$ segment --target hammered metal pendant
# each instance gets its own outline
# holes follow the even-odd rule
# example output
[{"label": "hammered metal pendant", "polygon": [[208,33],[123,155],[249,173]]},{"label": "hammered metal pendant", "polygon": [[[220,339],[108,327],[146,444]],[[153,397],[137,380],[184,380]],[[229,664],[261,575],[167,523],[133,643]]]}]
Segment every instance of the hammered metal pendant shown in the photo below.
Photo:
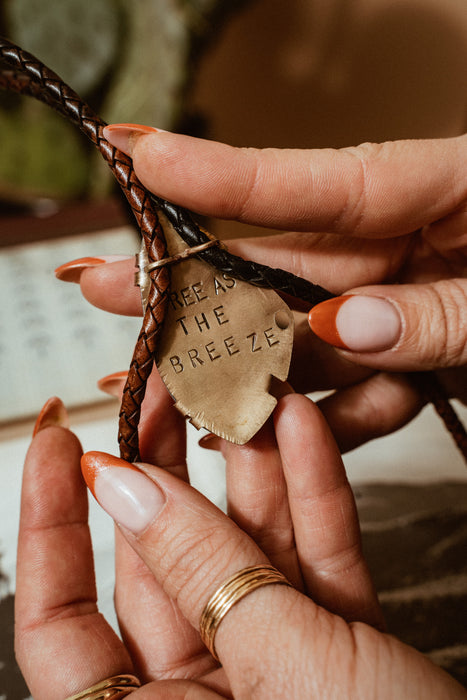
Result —
[{"label": "hammered metal pendant", "polygon": [[[219,272],[207,263],[192,257],[171,266],[171,290],[167,312],[155,359],[160,375],[174,399],[176,407],[198,428],[202,427],[237,444],[244,444],[261,428],[278,401],[270,392],[287,378],[293,345],[293,314],[275,291],[257,287]],[[168,253],[172,257],[185,250],[185,246],[166,218],[159,213],[166,238]]]}]

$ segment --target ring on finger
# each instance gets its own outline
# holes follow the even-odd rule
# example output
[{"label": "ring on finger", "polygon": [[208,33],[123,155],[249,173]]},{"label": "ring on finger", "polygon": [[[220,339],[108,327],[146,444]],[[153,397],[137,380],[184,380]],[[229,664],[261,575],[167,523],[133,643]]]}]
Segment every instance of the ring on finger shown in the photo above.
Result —
[{"label": "ring on finger", "polygon": [[114,676],[103,680],[89,688],[67,698],[66,700],[120,700],[126,697],[136,689],[142,686],[137,676],[129,674],[121,674],[123,675]]},{"label": "ring on finger", "polygon": [[246,568],[241,570],[227,579],[212,595],[204,608],[200,618],[199,628],[202,641],[207,647],[215,659],[219,661],[215,648],[215,636],[221,622],[232,607],[248,594],[263,586],[273,584],[291,585],[284,575],[271,565],[260,565]]}]

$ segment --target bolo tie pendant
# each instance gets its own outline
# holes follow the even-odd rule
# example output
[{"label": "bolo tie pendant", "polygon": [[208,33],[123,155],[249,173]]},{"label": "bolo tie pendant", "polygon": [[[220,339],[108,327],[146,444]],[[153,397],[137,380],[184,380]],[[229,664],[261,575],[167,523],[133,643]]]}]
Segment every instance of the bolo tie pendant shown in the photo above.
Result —
[{"label": "bolo tie pendant", "polygon": [[[188,249],[164,214],[159,212],[160,221],[166,238],[168,257],[150,266],[143,248],[137,258],[138,268],[135,280],[140,287],[144,306],[150,282],[149,275],[154,266],[170,265],[171,287],[164,324],[158,340],[155,359],[158,370],[179,411],[197,428],[203,428],[236,444],[244,444],[254,436],[273,411],[288,374],[292,352],[294,325],[292,311],[274,290],[257,287],[219,271],[194,255],[199,252],[200,246]],[[212,239],[203,245],[203,249],[221,243]]]}]

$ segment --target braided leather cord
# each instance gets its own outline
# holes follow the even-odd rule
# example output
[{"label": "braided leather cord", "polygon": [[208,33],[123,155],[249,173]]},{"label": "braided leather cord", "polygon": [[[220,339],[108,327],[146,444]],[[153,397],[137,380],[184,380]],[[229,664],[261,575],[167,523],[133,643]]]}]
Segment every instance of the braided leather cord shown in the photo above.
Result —
[{"label": "braided leather cord", "polygon": [[[131,159],[110,145],[101,134],[105,124],[76,93],[53,72],[34,57],[5,39],[0,38],[0,59],[13,66],[14,70],[3,71],[0,75],[0,86],[34,97],[46,103],[78,126],[99,150],[114,174],[134,213],[145,244],[150,262],[154,262],[166,256],[166,245],[155,207],[147,191],[141,184],[134,173]],[[146,382],[152,369],[157,338],[164,320],[169,288],[169,274],[166,268],[158,268],[151,273],[151,286],[148,305],[132,358],[121,404],[118,436],[121,457],[131,462],[139,459],[138,438],[138,427],[141,407],[145,392]]]},{"label": "braided leather cord", "polygon": [[[311,307],[321,302],[336,296],[322,287],[281,269],[274,268],[241,258],[220,247],[212,247],[198,254],[198,257],[226,274],[254,285],[279,291],[307,302]],[[151,196],[158,209],[164,212],[170,222],[181,238],[191,247],[210,241],[206,234],[196,223],[188,211],[152,194]]]},{"label": "braided leather cord", "polygon": [[[162,210],[179,235],[190,247],[207,242],[209,238],[194,221],[189,212],[148,192],[134,175],[131,159],[110,145],[101,135],[105,124],[80,97],[53,72],[34,57],[5,39],[0,38],[0,57],[15,69],[0,71],[0,87],[31,96],[47,104],[77,125],[95,145],[108,163],[127,198],[140,228],[150,263],[166,256],[165,240],[155,209]],[[138,436],[138,424],[147,381],[153,367],[157,338],[163,323],[170,279],[166,268],[162,267],[151,272],[151,289],[142,327],[134,351],[122,400],[119,424],[120,455],[129,462],[139,459]],[[304,301],[312,306],[336,296],[321,287],[285,271],[271,268],[236,256],[221,248],[213,247],[196,255],[222,272],[255,285],[274,289]],[[427,401],[431,401],[467,462],[467,433],[436,379],[432,373],[412,373],[413,380]]]}]

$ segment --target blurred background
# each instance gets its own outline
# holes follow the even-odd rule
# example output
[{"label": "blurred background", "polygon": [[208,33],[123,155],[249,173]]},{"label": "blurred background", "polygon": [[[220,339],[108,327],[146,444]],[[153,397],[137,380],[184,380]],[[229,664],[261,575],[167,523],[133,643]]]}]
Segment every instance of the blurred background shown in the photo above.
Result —
[{"label": "blurred background", "polygon": [[[145,123],[243,146],[310,147],[343,147],[369,141],[453,136],[464,132],[467,125],[467,2],[459,0],[275,0],[0,0],[0,32],[39,58],[68,82],[106,121]],[[15,548],[22,463],[36,412],[50,395],[59,394],[71,409],[72,422],[85,448],[116,452],[116,419],[119,407],[98,394],[95,383],[100,376],[127,367],[140,321],[108,316],[84,303],[75,285],[64,285],[53,279],[53,267],[76,257],[109,253],[135,253],[139,236],[105,163],[76,129],[39,102],[0,91],[0,281],[4,302],[0,311],[0,381],[4,406],[0,411],[0,567],[0,700],[23,700],[30,697],[15,663],[12,646]],[[429,407],[407,429],[347,454],[344,459],[359,504],[364,544],[388,619],[390,631],[429,654],[467,685],[467,486],[465,465]],[[112,617],[112,528],[105,516],[92,506],[101,608]],[[195,484],[223,506],[222,463],[197,448],[198,434],[190,430],[190,457]],[[257,230],[234,223],[212,221],[209,228],[221,238],[257,234]]]},{"label": "blurred background", "polygon": [[[338,147],[388,139],[442,137],[464,132],[467,118],[467,11],[465,0],[347,0],[290,0],[286,6],[279,0],[140,0],[130,3],[119,0],[0,0],[0,32],[40,58],[70,84],[106,121],[139,122],[206,136],[242,146],[313,147]],[[0,199],[3,210],[16,206],[31,207],[44,197],[59,202],[106,197],[113,188],[104,163],[74,127],[40,103],[10,94],[0,94],[0,119],[2,155],[0,162]]]}]

